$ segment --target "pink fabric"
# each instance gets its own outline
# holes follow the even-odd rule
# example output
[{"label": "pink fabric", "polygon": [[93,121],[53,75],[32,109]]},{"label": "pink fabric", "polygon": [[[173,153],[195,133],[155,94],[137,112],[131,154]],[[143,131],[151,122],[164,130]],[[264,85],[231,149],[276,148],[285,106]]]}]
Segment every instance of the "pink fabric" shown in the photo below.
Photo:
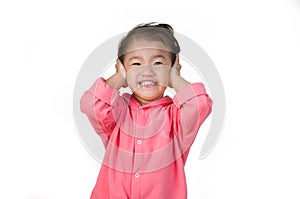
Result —
[{"label": "pink fabric", "polygon": [[104,144],[106,151],[95,187],[91,195],[91,199],[183,199],[187,198],[187,192],[184,166],[191,146],[201,125],[211,112],[212,106],[212,101],[206,92],[203,83],[195,83],[190,85],[176,93],[173,100],[167,96],[143,106],[142,106],[130,95],[126,93],[121,96],[119,91],[108,86],[103,78],[99,78],[83,95],[80,103],[82,112],[86,114],[96,132],[101,138]]}]

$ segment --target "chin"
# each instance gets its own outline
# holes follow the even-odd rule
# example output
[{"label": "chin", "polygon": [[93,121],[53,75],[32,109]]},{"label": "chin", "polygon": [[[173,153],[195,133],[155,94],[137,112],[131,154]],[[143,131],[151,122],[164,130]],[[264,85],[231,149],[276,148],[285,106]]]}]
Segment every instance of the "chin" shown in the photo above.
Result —
[{"label": "chin", "polygon": [[154,101],[162,98],[162,96],[143,96],[142,99],[149,101]]},{"label": "chin", "polygon": [[149,102],[157,100],[163,97],[164,96],[152,95],[145,95],[137,93],[134,93],[134,96],[138,99],[143,101],[147,101]]}]

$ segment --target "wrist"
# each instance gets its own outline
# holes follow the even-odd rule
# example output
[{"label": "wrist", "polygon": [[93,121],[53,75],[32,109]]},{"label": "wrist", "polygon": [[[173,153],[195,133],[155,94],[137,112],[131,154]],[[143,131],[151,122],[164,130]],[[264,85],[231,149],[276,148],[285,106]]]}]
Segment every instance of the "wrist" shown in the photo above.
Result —
[{"label": "wrist", "polygon": [[184,88],[190,84],[191,83],[187,81],[178,74],[177,74],[173,76],[171,82],[172,86],[175,90],[176,92]]},{"label": "wrist", "polygon": [[120,89],[121,87],[125,87],[127,86],[126,75],[121,73],[115,73],[115,74],[111,76],[111,77],[106,80],[106,83],[111,87],[116,89]]}]

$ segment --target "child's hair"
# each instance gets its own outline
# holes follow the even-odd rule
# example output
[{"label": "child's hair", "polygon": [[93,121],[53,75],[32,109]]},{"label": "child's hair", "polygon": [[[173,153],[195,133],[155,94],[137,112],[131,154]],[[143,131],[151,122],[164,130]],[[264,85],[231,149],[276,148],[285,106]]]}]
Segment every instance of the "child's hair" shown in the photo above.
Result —
[{"label": "child's hair", "polygon": [[123,64],[124,56],[129,46],[133,39],[138,39],[140,38],[152,41],[159,41],[161,42],[167,47],[171,54],[172,65],[174,64],[176,57],[176,53],[177,55],[180,51],[180,47],[178,43],[178,42],[174,36],[174,32],[172,27],[168,24],[154,22],[150,22],[152,23],[140,24],[138,25],[128,32],[128,34],[120,41],[118,51],[118,57]]}]

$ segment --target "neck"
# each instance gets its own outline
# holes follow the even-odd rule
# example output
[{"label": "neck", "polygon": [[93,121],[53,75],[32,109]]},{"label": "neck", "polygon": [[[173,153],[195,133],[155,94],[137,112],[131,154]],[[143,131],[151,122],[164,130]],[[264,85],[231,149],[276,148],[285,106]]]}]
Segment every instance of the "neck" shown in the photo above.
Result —
[{"label": "neck", "polygon": [[154,99],[149,100],[141,97],[134,94],[133,93],[133,97],[141,104],[139,105],[143,105],[142,106],[154,101],[155,101],[162,98],[162,96],[153,100]]}]

